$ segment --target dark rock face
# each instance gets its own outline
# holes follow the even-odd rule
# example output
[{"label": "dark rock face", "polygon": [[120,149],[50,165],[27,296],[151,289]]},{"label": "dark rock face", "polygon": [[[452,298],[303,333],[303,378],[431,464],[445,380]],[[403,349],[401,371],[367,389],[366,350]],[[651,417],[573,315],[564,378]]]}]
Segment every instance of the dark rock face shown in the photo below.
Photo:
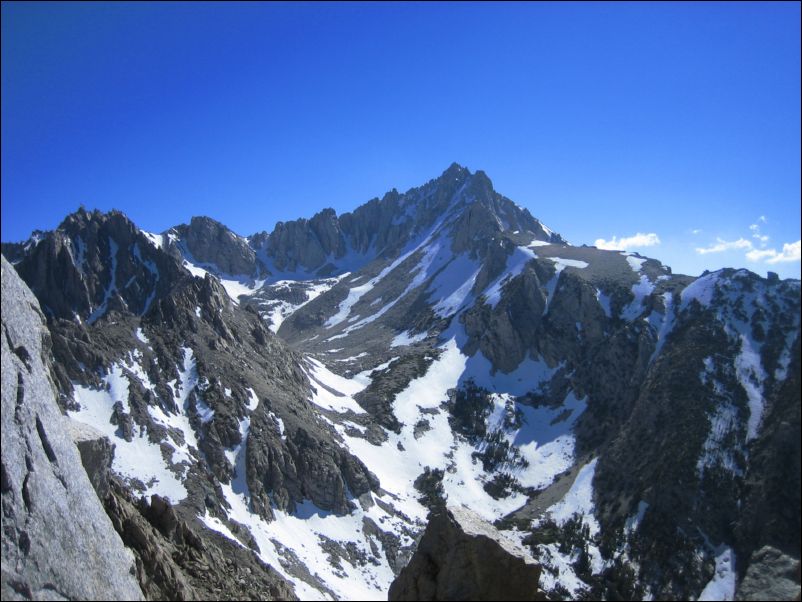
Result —
[{"label": "dark rock face", "polygon": [[379,487],[378,479],[370,473],[361,461],[311,430],[301,427],[285,442],[278,437],[271,419],[263,412],[254,417],[253,430],[261,435],[250,440],[247,458],[247,473],[254,510],[263,516],[272,518],[271,498],[278,508],[294,511],[296,504],[310,498],[320,508],[340,514],[347,514],[354,506],[347,492],[357,497]]},{"label": "dark rock face", "polygon": [[90,213],[82,209],[67,217],[57,230],[43,234],[15,266],[18,272],[37,297],[48,319],[60,319],[93,323],[113,311],[125,311],[141,316],[178,281],[186,275],[172,258],[157,249],[122,213],[113,211],[105,215],[97,211]]},{"label": "dark rock face", "polygon": [[46,365],[49,354],[49,338],[37,300],[3,256],[2,261],[2,480],[2,599],[142,599],[142,593],[133,575],[132,561],[106,515],[81,464],[79,455],[67,432],[55,399],[55,392]]},{"label": "dark rock face", "polygon": [[798,558],[793,558],[770,546],[765,546],[754,553],[751,558],[745,575],[736,592],[736,600],[768,601],[773,600],[799,600],[801,591],[800,584],[800,562]]},{"label": "dark rock face", "polygon": [[537,590],[541,569],[530,559],[525,559],[523,550],[517,548],[490,525],[466,508],[453,507],[433,512],[415,554],[390,587],[388,600],[543,600],[543,594]]},{"label": "dark rock face", "polygon": [[802,341],[798,338],[794,345],[788,372],[788,377],[778,388],[775,395],[768,399],[771,404],[759,436],[754,445],[744,484],[744,505],[742,514],[736,529],[742,545],[739,549],[743,557],[748,557],[751,553],[768,545],[786,552],[799,558],[801,551],[799,534],[802,530],[801,517],[798,511],[802,506],[802,440],[800,406],[802,394],[800,352]]},{"label": "dark rock face", "polygon": [[172,229],[180,238],[187,250],[196,261],[203,264],[211,264],[223,273],[231,275],[257,275],[263,267],[257,260],[254,251],[243,238],[239,237],[222,224],[208,217],[193,217],[189,225],[178,226]]},{"label": "dark rock face", "polygon": [[[279,222],[266,240],[265,249],[267,255],[274,259],[276,267],[280,270],[293,272],[300,269],[315,270],[324,267],[328,257],[339,258],[345,254],[346,246],[338,218],[332,209],[325,209],[308,220],[304,219],[288,222]],[[257,244],[264,239],[256,239]]]},{"label": "dark rock face", "polygon": [[[652,345],[648,338],[641,344],[647,353],[637,353],[632,340],[628,391],[620,392],[622,419],[609,416],[613,404],[604,409],[618,436],[603,449],[594,483],[602,529],[614,533],[633,512],[641,499],[649,504],[648,520],[643,523],[633,552],[643,559],[642,577],[660,597],[696,597],[710,577],[705,566],[695,566],[692,557],[703,544],[697,536],[680,528],[683,520],[698,527],[711,541],[732,543],[738,558],[749,558],[759,547],[770,545],[799,555],[800,459],[799,382],[799,339],[788,349],[786,378],[779,382],[775,377],[781,369],[773,337],[761,335],[760,331],[782,331],[781,341],[794,332],[794,312],[798,313],[798,287],[792,282],[767,281],[749,273],[730,271],[719,274],[717,288],[708,305],[690,301],[677,314],[675,327],[651,365],[647,362]],[[769,376],[763,380],[760,394],[750,399],[744,383],[756,382],[743,371],[745,350],[749,340],[762,344],[762,369]],[[753,322],[744,326],[745,334],[731,335],[746,312],[745,303],[752,296],[773,298]],[[669,562],[685,564],[683,576],[669,575],[660,568]],[[721,407],[734,416],[721,435]],[[752,431],[747,427],[752,411],[761,411],[761,420],[753,420]],[[583,418],[598,423],[592,406]]]}]

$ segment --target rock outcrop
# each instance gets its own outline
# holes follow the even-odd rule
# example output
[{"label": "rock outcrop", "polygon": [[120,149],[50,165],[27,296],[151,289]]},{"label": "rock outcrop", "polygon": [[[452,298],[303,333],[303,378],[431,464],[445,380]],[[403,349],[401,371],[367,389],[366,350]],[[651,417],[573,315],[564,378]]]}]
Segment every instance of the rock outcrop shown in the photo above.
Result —
[{"label": "rock outcrop", "polygon": [[136,573],[146,597],[155,600],[296,600],[292,586],[271,567],[260,561],[250,550],[213,531],[201,528],[197,520],[190,520],[187,515],[158,495],[151,496],[150,503],[143,497],[136,500],[127,492],[121,482],[113,478],[110,485],[110,493],[106,501],[106,509],[120,535],[132,549],[136,559]]},{"label": "rock outcrop", "polygon": [[201,216],[192,218],[190,224],[178,226],[173,229],[180,237],[191,256],[200,263],[213,265],[223,273],[233,275],[245,275],[249,276],[258,274],[260,267],[254,252],[245,239],[236,235],[223,225],[209,217]]},{"label": "rock outcrop", "polygon": [[736,593],[736,600],[800,600],[800,559],[795,559],[770,546],[765,546],[753,554],[743,580]]},{"label": "rock outcrop", "polygon": [[[323,266],[328,257],[338,258],[344,255],[346,248],[338,219],[333,209],[325,209],[308,220],[303,219],[287,222],[279,222],[269,237],[262,236],[266,241],[265,252],[274,259],[276,267],[281,270],[294,271],[298,269],[317,269]],[[259,244],[262,240],[257,236],[254,241]]]},{"label": "rock outcrop", "polygon": [[80,453],[82,464],[100,500],[105,500],[110,491],[111,468],[114,457],[115,446],[105,435],[89,425],[66,418],[65,422],[67,430]]},{"label": "rock outcrop", "polygon": [[142,593],[134,577],[132,557],[126,550],[103,509],[82,466],[78,451],[66,431],[47,365],[49,338],[37,300],[4,257],[2,263],[2,517],[2,599],[142,599]]},{"label": "rock outcrop", "polygon": [[525,551],[497,531],[494,527],[463,506],[437,509],[430,514],[428,525],[411,560],[392,584],[389,591],[389,600],[544,600],[538,586],[541,569]]}]

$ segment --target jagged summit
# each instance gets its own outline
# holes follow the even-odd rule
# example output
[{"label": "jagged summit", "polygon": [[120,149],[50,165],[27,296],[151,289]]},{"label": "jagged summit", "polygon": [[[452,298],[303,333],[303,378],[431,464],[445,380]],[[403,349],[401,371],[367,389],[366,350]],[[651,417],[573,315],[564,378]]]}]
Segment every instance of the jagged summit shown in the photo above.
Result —
[{"label": "jagged summit", "polygon": [[472,232],[466,236],[455,231],[455,237],[461,237],[463,246],[478,232],[506,233],[518,237],[565,245],[565,240],[544,226],[526,210],[496,192],[489,177],[482,171],[472,172],[455,162],[442,175],[403,193],[393,189],[340,216],[331,208],[323,209],[311,217],[277,223],[272,232],[261,231],[245,238],[237,236],[219,223],[200,225],[201,218],[194,218],[190,225],[173,227],[180,241],[196,260],[222,273],[258,279],[273,276],[275,280],[292,273],[293,277],[327,277],[358,269],[378,258],[392,257],[424,232],[439,222],[459,222],[459,215],[469,215],[457,228],[464,227]]},{"label": "jagged summit", "polygon": [[436,179],[443,180],[448,180],[452,179],[463,180],[467,177],[471,177],[471,172],[467,167],[463,166],[456,162],[454,162]]}]

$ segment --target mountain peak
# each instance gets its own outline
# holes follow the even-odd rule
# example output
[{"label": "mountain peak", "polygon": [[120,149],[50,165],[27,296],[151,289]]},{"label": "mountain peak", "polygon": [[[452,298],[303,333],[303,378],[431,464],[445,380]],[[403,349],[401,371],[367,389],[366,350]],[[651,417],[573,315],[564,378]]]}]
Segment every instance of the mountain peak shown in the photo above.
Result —
[{"label": "mountain peak", "polygon": [[470,170],[463,166],[455,162],[453,162],[440,176],[441,179],[447,178],[462,177],[471,175]]},{"label": "mountain peak", "polygon": [[207,216],[194,216],[191,220],[189,225],[181,225],[173,228],[174,232],[178,235],[194,259],[202,263],[216,266],[221,272],[232,275],[253,274],[257,272],[257,264],[255,254],[248,244],[246,240],[232,231],[225,225]]}]

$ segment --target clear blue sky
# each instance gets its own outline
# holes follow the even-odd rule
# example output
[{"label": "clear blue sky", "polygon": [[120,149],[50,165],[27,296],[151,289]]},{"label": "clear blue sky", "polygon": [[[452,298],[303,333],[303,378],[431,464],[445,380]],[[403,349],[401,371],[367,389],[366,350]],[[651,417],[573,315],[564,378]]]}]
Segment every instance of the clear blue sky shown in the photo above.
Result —
[{"label": "clear blue sky", "polygon": [[467,4],[288,4],[2,3],[2,240],[24,240],[33,229],[52,229],[82,202],[89,208],[124,210],[141,228],[157,232],[205,213],[246,235],[330,206],[342,213],[394,187],[403,191],[440,174],[452,161],[487,172],[499,190],[576,244],[641,237],[628,245],[687,274],[729,265],[799,277],[800,201],[800,7],[799,3]]}]

